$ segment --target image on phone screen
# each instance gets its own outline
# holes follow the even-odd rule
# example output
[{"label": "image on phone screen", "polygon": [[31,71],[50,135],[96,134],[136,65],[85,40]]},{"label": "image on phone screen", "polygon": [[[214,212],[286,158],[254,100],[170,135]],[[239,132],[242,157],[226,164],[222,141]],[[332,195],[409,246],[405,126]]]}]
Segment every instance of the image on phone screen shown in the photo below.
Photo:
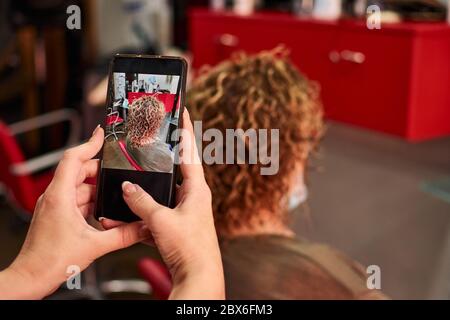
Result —
[{"label": "image on phone screen", "polygon": [[[156,201],[169,207],[173,199],[175,160],[175,146],[177,141],[174,137],[174,132],[178,127],[180,118],[181,92],[183,84],[183,78],[180,73],[170,69],[165,73],[165,68],[158,64],[161,59],[126,59],[123,67],[119,64],[114,65],[110,74],[108,99],[106,105],[105,138],[102,154],[102,164],[97,201],[97,216],[105,216],[109,218],[124,221],[129,221],[137,219],[130,211],[123,200],[121,185],[125,180],[137,184],[150,194]],[[156,68],[142,68],[139,64],[148,63],[154,60]],[[138,71],[144,69],[150,71]]]},{"label": "image on phone screen", "polygon": [[177,92],[181,76],[169,75],[126,73],[114,72],[113,77],[114,100],[107,110],[106,121],[105,140],[103,154],[103,167],[111,169],[121,169],[141,171],[172,173],[174,160],[173,144],[171,137],[172,132],[176,127],[179,117],[179,103],[177,103]]}]

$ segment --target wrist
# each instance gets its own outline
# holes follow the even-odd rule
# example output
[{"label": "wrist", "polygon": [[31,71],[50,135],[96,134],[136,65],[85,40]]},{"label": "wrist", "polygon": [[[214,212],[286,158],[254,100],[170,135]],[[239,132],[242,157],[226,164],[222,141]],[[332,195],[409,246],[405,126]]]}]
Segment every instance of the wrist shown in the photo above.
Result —
[{"label": "wrist", "polygon": [[39,265],[38,261],[34,261],[23,256],[19,255],[15,261],[5,270],[1,272],[2,276],[0,278],[1,298],[12,299],[41,299],[49,295],[55,291],[64,280],[63,278],[58,277],[56,272],[52,272],[54,266]]},{"label": "wrist", "polygon": [[203,299],[220,300],[225,299],[225,288],[222,264],[218,263],[205,262],[207,263],[193,265],[189,266],[183,270],[180,270],[173,275],[173,288],[169,299],[185,299],[192,300]]},{"label": "wrist", "polygon": [[26,275],[13,268],[10,267],[0,272],[0,299],[6,300],[27,299],[39,299],[43,297],[40,289],[36,287],[35,282]]}]

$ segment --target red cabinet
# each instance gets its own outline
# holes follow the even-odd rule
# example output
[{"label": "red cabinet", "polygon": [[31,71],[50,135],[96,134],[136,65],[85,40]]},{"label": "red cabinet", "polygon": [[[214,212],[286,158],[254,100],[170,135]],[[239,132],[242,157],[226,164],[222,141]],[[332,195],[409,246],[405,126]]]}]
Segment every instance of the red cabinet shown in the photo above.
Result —
[{"label": "red cabinet", "polygon": [[450,27],[444,24],[410,24],[383,25],[381,30],[370,30],[361,22],[344,21],[334,22],[323,22],[311,20],[301,20],[288,14],[266,13],[258,13],[249,17],[242,17],[229,13],[214,13],[204,9],[196,9],[190,12],[190,48],[193,54],[195,68],[207,64],[214,64],[228,57],[232,52],[241,50],[252,53],[273,48],[281,43],[290,49],[293,62],[311,79],[321,84],[323,100],[327,117],[336,120],[387,133],[401,136],[411,141],[418,141],[450,134]]}]

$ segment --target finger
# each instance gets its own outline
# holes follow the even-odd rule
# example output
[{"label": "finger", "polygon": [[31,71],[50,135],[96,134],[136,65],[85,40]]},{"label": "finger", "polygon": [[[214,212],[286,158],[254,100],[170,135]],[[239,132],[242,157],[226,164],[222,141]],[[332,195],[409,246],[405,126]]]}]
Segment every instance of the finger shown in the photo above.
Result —
[{"label": "finger", "polygon": [[100,222],[102,226],[105,230],[108,230],[114,228],[123,224],[124,224],[124,222],[110,219],[101,217]]},{"label": "finger", "polygon": [[100,160],[98,159],[92,159],[83,163],[83,164],[80,170],[77,180],[77,185],[78,185],[84,182],[85,184],[87,178],[96,178],[99,171],[99,166]]},{"label": "finger", "polygon": [[121,249],[125,248],[148,239],[151,237],[151,233],[149,229],[140,221],[132,223],[123,224],[109,230],[104,231],[97,233],[97,240],[104,254]]},{"label": "finger", "polygon": [[93,158],[100,151],[103,144],[104,132],[102,127],[97,126],[93,132],[91,138],[86,142],[78,146],[71,149],[71,153],[73,158],[81,162],[85,162]]},{"label": "finger", "polygon": [[196,144],[195,137],[191,120],[187,109],[184,109],[183,116],[183,129],[181,133],[181,159],[180,168],[184,179],[190,179],[196,181],[204,181],[203,169],[199,158],[198,151]]},{"label": "finger", "polygon": [[57,168],[53,179],[51,185],[60,192],[62,190],[75,187],[77,182],[78,176],[82,167],[83,163],[92,158],[100,151],[103,144],[104,131],[101,127],[97,127],[94,131],[92,137],[85,143],[73,148],[67,150],[64,155]]},{"label": "finger", "polygon": [[181,186],[177,184],[176,187],[176,203],[178,204],[182,199],[183,194],[183,190]]},{"label": "finger", "polygon": [[[100,221],[100,222],[105,230],[108,230],[124,224],[126,224],[124,222],[113,220],[106,218],[102,218]],[[142,243],[150,246],[155,247],[155,243],[153,237],[153,235],[146,240],[142,241]],[[142,223],[145,227],[145,223],[143,222]]]},{"label": "finger", "polygon": [[84,184],[83,182],[77,189],[77,206],[81,206],[94,201],[95,200],[96,190],[96,186],[94,185]]},{"label": "finger", "polygon": [[153,217],[158,211],[160,209],[164,207],[158,203],[146,192],[139,186],[126,181],[122,184],[123,196],[125,201],[131,210],[138,216],[151,226]]},{"label": "finger", "polygon": [[142,243],[151,247],[156,247],[155,241],[154,241],[153,237],[150,237],[149,239],[142,241]]},{"label": "finger", "polygon": [[92,215],[93,215],[95,207],[95,204],[92,202],[85,204],[79,207],[79,209],[81,213],[82,216],[86,219]]}]

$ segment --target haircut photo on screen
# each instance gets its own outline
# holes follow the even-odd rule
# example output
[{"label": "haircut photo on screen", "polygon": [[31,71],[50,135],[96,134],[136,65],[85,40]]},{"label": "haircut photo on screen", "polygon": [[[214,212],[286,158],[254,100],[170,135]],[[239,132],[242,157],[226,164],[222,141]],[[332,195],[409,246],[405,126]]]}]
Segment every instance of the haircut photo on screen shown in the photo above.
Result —
[{"label": "haircut photo on screen", "polygon": [[178,95],[180,76],[170,75],[126,73],[115,72],[113,76],[111,87],[113,96],[112,103],[107,108],[105,143],[103,153],[103,168],[172,173],[174,161],[174,145],[171,140],[172,131],[176,129],[179,116],[179,102]]}]

